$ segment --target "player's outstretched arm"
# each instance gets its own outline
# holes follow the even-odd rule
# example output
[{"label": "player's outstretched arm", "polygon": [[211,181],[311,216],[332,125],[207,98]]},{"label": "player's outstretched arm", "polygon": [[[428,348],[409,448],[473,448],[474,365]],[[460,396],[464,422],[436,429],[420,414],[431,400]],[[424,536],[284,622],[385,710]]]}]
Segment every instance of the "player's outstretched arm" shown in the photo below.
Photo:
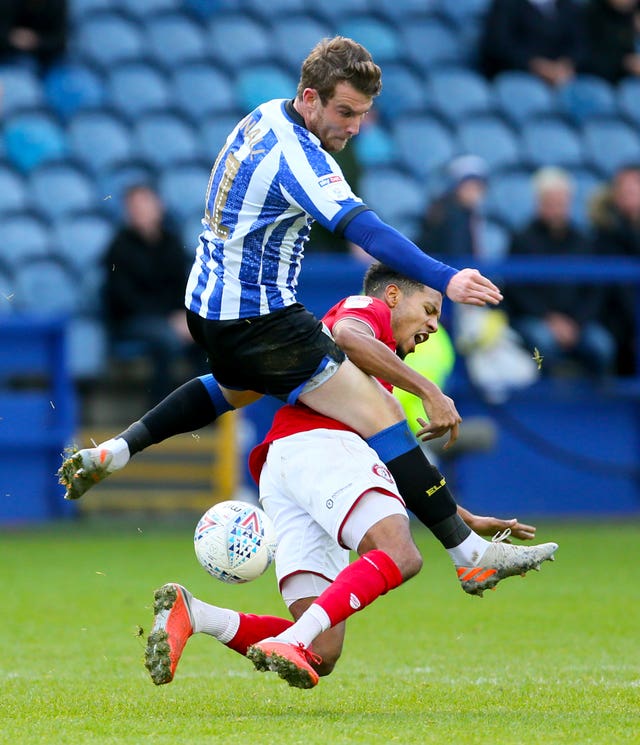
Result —
[{"label": "player's outstretched arm", "polygon": [[478,516],[458,505],[458,513],[465,523],[475,532],[479,535],[492,537],[508,529],[510,530],[510,535],[521,540],[532,540],[535,536],[537,527],[521,523],[515,518],[507,520],[488,516]]}]

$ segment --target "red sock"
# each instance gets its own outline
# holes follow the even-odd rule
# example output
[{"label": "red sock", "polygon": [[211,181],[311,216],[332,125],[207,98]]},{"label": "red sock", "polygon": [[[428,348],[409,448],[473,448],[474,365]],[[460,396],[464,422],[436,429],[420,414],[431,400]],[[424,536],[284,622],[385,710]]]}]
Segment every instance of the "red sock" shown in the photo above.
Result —
[{"label": "red sock", "polygon": [[226,646],[243,655],[246,655],[247,648],[253,644],[266,638],[278,635],[293,624],[293,621],[283,618],[265,615],[257,615],[240,613],[240,622],[239,627],[233,639],[226,643]]},{"label": "red sock", "polygon": [[334,582],[313,602],[326,612],[333,626],[370,604],[381,595],[403,583],[402,576],[398,567],[388,554],[380,550],[372,550],[355,561],[338,574]]}]

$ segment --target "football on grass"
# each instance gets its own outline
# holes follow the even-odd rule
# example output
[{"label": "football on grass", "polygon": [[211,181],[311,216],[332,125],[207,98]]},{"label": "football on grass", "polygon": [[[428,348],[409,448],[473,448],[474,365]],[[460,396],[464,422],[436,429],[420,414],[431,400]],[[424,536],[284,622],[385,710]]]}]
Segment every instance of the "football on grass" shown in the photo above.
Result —
[{"label": "football on grass", "polygon": [[274,558],[277,542],[274,528],[270,519],[263,510],[249,503],[234,500],[217,503],[204,513],[197,525],[194,536],[195,553],[200,563],[210,575],[226,583],[235,584],[248,582],[263,574]]}]

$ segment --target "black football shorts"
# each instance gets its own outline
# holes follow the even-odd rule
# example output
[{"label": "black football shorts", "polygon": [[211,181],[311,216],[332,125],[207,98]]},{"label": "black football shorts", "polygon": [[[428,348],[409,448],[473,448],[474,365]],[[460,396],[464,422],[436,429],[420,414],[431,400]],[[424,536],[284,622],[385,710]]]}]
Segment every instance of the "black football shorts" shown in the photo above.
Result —
[{"label": "black football shorts", "polygon": [[329,376],[345,358],[344,352],[338,347],[321,322],[301,304],[297,303],[280,310],[258,317],[224,321],[207,320],[187,310],[188,327],[195,341],[206,350],[213,375],[222,386],[237,390],[251,390],[294,402],[300,390],[315,378],[321,383],[323,371]]}]

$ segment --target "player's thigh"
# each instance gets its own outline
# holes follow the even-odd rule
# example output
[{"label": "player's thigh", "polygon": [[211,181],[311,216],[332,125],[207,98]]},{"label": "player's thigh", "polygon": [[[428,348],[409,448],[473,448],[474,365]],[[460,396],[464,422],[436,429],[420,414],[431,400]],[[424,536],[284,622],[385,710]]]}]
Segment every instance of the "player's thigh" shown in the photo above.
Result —
[{"label": "player's thigh", "polygon": [[391,402],[386,392],[372,377],[367,375],[347,359],[332,377],[313,390],[300,394],[300,401],[317,411],[350,426],[363,437],[367,438],[405,418],[401,410]]}]

